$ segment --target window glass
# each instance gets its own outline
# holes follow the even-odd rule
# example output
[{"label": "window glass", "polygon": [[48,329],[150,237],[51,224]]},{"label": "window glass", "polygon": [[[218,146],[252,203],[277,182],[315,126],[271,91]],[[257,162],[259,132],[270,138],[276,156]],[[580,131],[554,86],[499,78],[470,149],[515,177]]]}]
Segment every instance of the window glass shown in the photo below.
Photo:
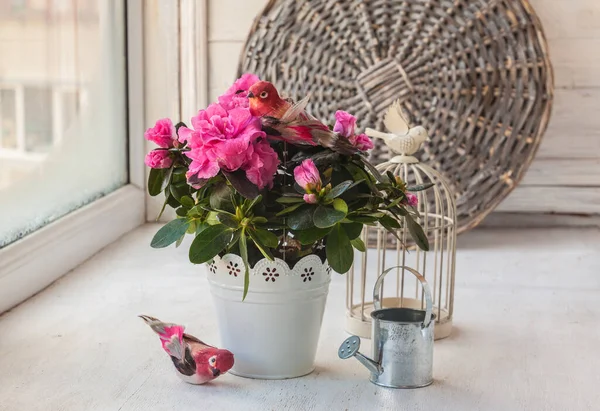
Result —
[{"label": "window glass", "polygon": [[23,1],[12,0],[0,3],[0,128],[0,248],[127,183],[126,83],[124,2],[97,0]]}]

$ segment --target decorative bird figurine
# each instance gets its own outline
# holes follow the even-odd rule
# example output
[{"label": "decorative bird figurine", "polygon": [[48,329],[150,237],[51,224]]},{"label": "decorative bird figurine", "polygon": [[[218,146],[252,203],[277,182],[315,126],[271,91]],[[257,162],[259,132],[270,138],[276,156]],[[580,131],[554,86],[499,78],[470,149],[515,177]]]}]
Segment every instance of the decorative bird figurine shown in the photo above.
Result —
[{"label": "decorative bird figurine", "polygon": [[396,100],[389,108],[384,118],[384,123],[387,129],[391,133],[384,133],[370,128],[366,128],[365,133],[369,136],[383,139],[387,146],[395,153],[400,155],[399,159],[404,161],[409,160],[418,161],[411,155],[418,151],[424,142],[430,140],[427,132],[425,128],[421,126],[410,128],[408,122],[402,112],[400,101]]},{"label": "decorative bird figurine", "polygon": [[227,372],[234,365],[234,356],[230,351],[213,347],[190,335],[184,333],[184,326],[168,323],[164,323],[157,319],[146,315],[139,315],[159,336],[163,348],[170,356],[180,378],[184,381],[193,384],[203,384],[210,381]]},{"label": "decorative bird figurine", "polygon": [[305,108],[308,102],[308,96],[297,103],[281,98],[276,88],[272,83],[265,81],[259,81],[251,86],[248,94],[250,111],[252,115],[261,117],[264,130],[270,138],[286,141],[294,145],[324,146],[342,154],[353,154],[358,151],[347,138],[332,131],[323,123],[306,112]]}]

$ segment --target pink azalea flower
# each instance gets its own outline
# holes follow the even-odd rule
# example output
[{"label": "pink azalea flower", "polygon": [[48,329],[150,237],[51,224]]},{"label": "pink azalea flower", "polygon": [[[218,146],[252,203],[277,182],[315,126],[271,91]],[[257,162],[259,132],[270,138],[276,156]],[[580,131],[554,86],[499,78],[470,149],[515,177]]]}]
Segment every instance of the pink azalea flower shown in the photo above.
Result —
[{"label": "pink azalea flower", "polygon": [[[235,108],[229,111],[225,110],[219,103],[213,103],[206,110],[202,110],[191,120],[194,130],[183,127],[179,129],[179,137],[181,142],[187,142],[191,150],[185,153],[192,161],[187,174],[188,180],[193,176],[202,179],[213,177],[221,170],[232,172],[245,167],[252,159],[254,155],[254,144],[257,140],[265,138],[266,134],[261,129],[261,122],[259,118],[252,116],[248,108]],[[262,160],[266,155],[264,151],[258,155]],[[273,168],[269,161],[269,170]]]},{"label": "pink azalea flower", "polygon": [[148,153],[145,159],[145,163],[148,167],[156,169],[160,169],[167,168],[171,167],[173,160],[169,151],[167,150],[155,149]]},{"label": "pink azalea flower", "polygon": [[306,159],[299,166],[295,167],[294,172],[294,176],[295,180],[302,188],[308,192],[312,192],[314,190],[320,190],[321,186],[321,180],[319,172],[314,163],[312,159]]},{"label": "pink azalea flower", "polygon": [[318,198],[316,194],[304,194],[303,197],[304,201],[309,204],[317,204],[318,202]]},{"label": "pink azalea flower", "polygon": [[157,121],[154,127],[147,129],[144,135],[146,139],[155,143],[160,147],[165,148],[169,148],[173,147],[176,137],[175,128],[171,120],[167,118],[165,118]]},{"label": "pink azalea flower", "polygon": [[252,156],[243,168],[249,181],[256,185],[260,189],[267,187],[272,188],[274,177],[276,173],[279,162],[278,155],[266,140],[262,139],[254,143]]},{"label": "pink azalea flower", "polygon": [[338,110],[335,114],[336,122],[333,131],[345,137],[349,138],[354,135],[355,131],[356,121],[356,117],[342,110]]},{"label": "pink azalea flower", "polygon": [[238,79],[234,83],[224,94],[218,97],[218,101],[225,109],[230,110],[237,107],[246,108],[250,105],[247,96],[249,88],[255,83],[261,80],[256,75],[249,73],[245,73]]},{"label": "pink azalea flower", "polygon": [[408,192],[406,193],[405,193],[408,205],[415,207],[418,205],[418,196],[412,193]]},{"label": "pink azalea flower", "polygon": [[350,142],[359,150],[362,151],[367,151],[373,148],[374,146],[373,142],[372,141],[366,134],[359,134],[361,135],[357,135],[349,137]]}]

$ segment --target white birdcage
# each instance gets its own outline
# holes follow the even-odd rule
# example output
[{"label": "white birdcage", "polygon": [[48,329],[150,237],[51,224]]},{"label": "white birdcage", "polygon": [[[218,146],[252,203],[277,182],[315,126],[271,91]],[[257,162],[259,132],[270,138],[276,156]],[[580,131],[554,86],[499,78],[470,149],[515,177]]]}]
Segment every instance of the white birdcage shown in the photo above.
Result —
[{"label": "white birdcage", "polygon": [[[430,249],[427,253],[415,246],[406,227],[399,229],[397,233],[402,242],[382,227],[364,227],[362,238],[368,249],[357,258],[347,277],[347,289],[346,302],[347,308],[346,331],[367,338],[371,336],[371,319],[370,314],[373,310],[372,295],[376,277],[387,268],[395,266],[408,266],[419,272],[427,279],[432,291],[436,316],[435,339],[445,338],[451,334],[453,310],[456,242],[456,208],[453,194],[441,174],[428,165],[420,163],[414,156],[400,155],[376,167],[383,174],[390,172],[402,179],[408,186],[433,183],[432,187],[426,190],[414,192],[418,198],[418,209],[420,216],[417,220],[421,225],[430,242]],[[422,288],[411,274],[398,267],[395,276],[389,273],[382,288],[382,308],[403,307],[422,309],[424,305]]]}]

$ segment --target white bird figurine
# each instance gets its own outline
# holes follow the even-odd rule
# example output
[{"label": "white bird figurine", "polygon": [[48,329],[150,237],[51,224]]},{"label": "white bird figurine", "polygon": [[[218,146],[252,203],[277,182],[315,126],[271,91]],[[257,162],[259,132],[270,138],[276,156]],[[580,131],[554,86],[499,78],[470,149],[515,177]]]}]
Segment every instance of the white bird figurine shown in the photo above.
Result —
[{"label": "white bird figurine", "polygon": [[371,137],[383,139],[386,145],[395,153],[401,155],[393,160],[407,162],[417,162],[418,160],[412,156],[421,146],[426,141],[430,140],[426,130],[423,126],[418,126],[410,128],[408,122],[402,112],[400,101],[396,100],[389,108],[384,119],[384,123],[389,133],[384,133],[370,128],[366,128],[365,133]]}]

